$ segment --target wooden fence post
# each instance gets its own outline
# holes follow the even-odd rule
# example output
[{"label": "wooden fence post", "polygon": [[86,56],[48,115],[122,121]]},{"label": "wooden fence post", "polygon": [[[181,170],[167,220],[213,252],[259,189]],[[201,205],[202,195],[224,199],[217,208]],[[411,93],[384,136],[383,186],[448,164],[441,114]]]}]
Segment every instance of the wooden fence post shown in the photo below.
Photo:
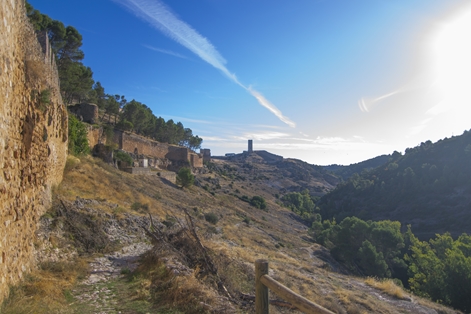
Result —
[{"label": "wooden fence post", "polygon": [[255,261],[255,273],[256,285],[255,300],[256,314],[269,314],[269,300],[268,287],[267,287],[261,283],[260,278],[264,275],[268,275],[268,268],[269,268],[267,260],[260,259]]}]

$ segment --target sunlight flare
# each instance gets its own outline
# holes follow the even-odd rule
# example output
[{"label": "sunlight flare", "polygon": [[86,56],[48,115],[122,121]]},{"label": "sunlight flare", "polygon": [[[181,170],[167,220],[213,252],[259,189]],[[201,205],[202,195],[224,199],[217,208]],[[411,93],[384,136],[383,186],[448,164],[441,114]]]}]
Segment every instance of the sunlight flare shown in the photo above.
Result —
[{"label": "sunlight flare", "polygon": [[433,49],[435,61],[435,74],[436,78],[435,83],[441,94],[444,104],[440,104],[441,110],[434,111],[441,113],[446,108],[449,110],[458,110],[463,114],[471,114],[471,39],[471,7],[468,7],[464,12],[460,14],[451,21],[442,26],[433,44]]}]

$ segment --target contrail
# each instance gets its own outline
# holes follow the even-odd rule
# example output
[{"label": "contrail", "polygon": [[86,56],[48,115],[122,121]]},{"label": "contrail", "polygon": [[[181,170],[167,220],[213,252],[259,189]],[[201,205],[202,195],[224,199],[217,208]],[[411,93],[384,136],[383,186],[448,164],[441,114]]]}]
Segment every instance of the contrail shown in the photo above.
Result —
[{"label": "contrail", "polygon": [[188,58],[180,54],[176,53],[172,51],[167,50],[153,47],[148,45],[144,45],[144,43],[142,46],[151,50],[166,54],[174,56],[180,58],[184,59],[188,59]]},{"label": "contrail", "polygon": [[214,67],[218,69],[232,81],[243,88],[255,98],[262,106],[266,108],[276,116],[283,122],[294,128],[296,126],[294,122],[284,116],[280,110],[263,96],[262,94],[251,87],[248,87],[239,82],[235,74],[232,73],[225,67],[226,61],[209,41],[190,26],[176,17],[164,4],[158,0],[111,0],[124,6],[138,17],[146,21],[170,38],[188,49],[205,61]]}]

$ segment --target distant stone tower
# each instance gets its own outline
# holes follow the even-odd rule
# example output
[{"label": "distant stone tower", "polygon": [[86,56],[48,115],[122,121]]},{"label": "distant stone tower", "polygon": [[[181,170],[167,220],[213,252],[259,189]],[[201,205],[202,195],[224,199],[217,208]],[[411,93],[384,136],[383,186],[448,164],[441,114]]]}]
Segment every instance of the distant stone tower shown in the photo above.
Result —
[{"label": "distant stone tower", "polygon": [[253,151],[253,140],[248,140],[248,153],[252,153]]}]

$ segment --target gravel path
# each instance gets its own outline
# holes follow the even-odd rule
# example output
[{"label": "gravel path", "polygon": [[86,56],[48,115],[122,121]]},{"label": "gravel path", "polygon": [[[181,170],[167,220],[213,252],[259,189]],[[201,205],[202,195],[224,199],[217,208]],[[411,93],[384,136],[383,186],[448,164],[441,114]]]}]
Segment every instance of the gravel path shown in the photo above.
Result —
[{"label": "gravel path", "polygon": [[119,301],[118,290],[116,286],[110,283],[114,280],[118,279],[121,275],[122,270],[127,270],[132,271],[136,269],[139,256],[144,253],[152,247],[150,244],[140,242],[122,248],[120,251],[100,257],[94,259],[90,264],[91,274],[79,284],[76,289],[72,290],[72,295],[76,300],[73,306],[83,312],[80,313],[97,313],[101,314],[116,313],[121,313],[117,308]]}]

